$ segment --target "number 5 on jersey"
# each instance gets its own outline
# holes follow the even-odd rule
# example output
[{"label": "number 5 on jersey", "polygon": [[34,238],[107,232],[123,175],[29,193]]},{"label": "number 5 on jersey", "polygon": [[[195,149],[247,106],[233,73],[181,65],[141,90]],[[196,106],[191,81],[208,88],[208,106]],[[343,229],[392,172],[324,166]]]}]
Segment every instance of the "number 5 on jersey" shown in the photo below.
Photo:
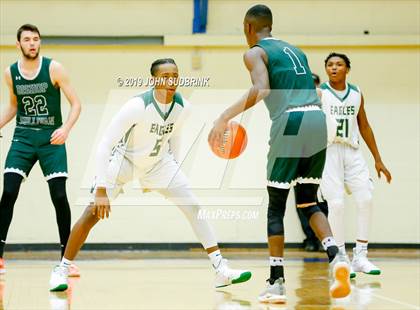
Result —
[{"label": "number 5 on jersey", "polygon": [[149,156],[152,157],[156,156],[158,155],[161,148],[162,142],[163,139],[157,139],[154,147],[152,151]]}]

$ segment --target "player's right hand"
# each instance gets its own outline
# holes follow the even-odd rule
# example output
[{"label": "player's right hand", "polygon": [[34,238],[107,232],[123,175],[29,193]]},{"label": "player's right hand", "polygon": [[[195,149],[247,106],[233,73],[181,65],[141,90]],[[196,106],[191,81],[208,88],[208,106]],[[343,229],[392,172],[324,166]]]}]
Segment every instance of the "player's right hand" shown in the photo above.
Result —
[{"label": "player's right hand", "polygon": [[221,117],[219,117],[214,123],[213,127],[210,132],[208,136],[208,141],[210,145],[218,144],[222,144],[221,143],[223,139],[223,135],[226,129],[228,122]]},{"label": "player's right hand", "polygon": [[375,162],[375,169],[377,170],[378,178],[381,178],[381,174],[382,172],[385,176],[388,183],[391,183],[392,178],[391,174],[386,167],[382,162],[383,161],[377,161],[379,162]]},{"label": "player's right hand", "polygon": [[92,209],[92,214],[97,216],[97,218],[102,219],[108,218],[111,211],[110,204],[105,188],[97,188],[96,194],[95,197],[94,207]]}]

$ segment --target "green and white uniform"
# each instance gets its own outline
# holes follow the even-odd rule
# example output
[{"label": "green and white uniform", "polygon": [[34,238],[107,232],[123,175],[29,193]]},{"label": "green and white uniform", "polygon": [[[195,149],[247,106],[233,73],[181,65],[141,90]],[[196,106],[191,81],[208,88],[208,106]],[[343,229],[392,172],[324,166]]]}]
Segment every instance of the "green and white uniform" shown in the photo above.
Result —
[{"label": "green and white uniform", "polygon": [[264,50],[268,59],[267,67],[269,76],[270,88],[270,94],[264,100],[269,112],[272,123],[270,135],[267,171],[268,186],[287,189],[298,183],[319,183],[321,178],[325,160],[325,150],[327,143],[327,132],[325,115],[321,109],[321,104],[315,88],[310,69],[305,54],[299,49],[283,41],[271,37],[260,40],[256,45]]},{"label": "green and white uniform", "polygon": [[336,90],[328,82],[321,85],[323,109],[328,117],[336,118],[337,124],[336,137],[328,147],[325,166],[320,187],[323,196],[328,202],[328,221],[340,252],[345,256],[345,227],[348,220],[346,216],[344,194],[351,192],[357,209],[356,222],[356,246],[353,250],[352,269],[351,277],[356,276],[355,272],[363,272],[369,274],[377,275],[381,273],[380,269],[369,261],[367,257],[367,250],[368,244],[358,240],[369,240],[369,234],[371,227],[373,204],[373,186],[368,167],[363,157],[359,144],[359,138],[358,115],[362,101],[362,95],[359,87],[346,83],[345,90]]},{"label": "green and white uniform", "polygon": [[6,159],[5,168],[4,173],[17,173],[26,178],[29,174],[34,164],[39,160],[42,171],[47,180],[57,177],[67,177],[67,161],[65,145],[54,145],[50,144],[51,134],[62,125],[60,89],[54,86],[51,80],[49,71],[51,59],[45,57],[41,57],[39,67],[37,73],[33,78],[29,78],[24,75],[20,69],[20,63],[19,61],[10,66],[11,76],[13,84],[13,91],[17,98],[17,105],[16,126],[10,149]]},{"label": "green and white uniform", "polygon": [[158,102],[154,95],[153,88],[143,93],[134,97],[124,104],[112,120],[99,144],[96,159],[96,176],[94,189],[99,186],[107,188],[108,196],[113,199],[117,197],[126,183],[135,179],[139,180],[143,187],[149,189],[161,189],[186,187],[188,183],[176,160],[179,149],[180,130],[191,106],[179,93],[175,94],[172,104],[163,104]]},{"label": "green and white uniform", "polygon": [[336,119],[338,125],[335,139],[332,144],[328,146],[326,162],[321,185],[321,191],[326,200],[333,203],[337,202],[344,205],[344,199],[345,187],[352,192],[356,200],[370,200],[373,187],[368,168],[361,151],[359,147],[359,129],[357,120],[362,98],[361,92],[358,86],[347,83],[345,90],[341,91],[336,90],[327,82],[320,86],[322,93],[322,104],[324,112],[330,116]]},{"label": "green and white uniform", "polygon": [[217,242],[212,229],[208,222],[199,216],[200,208],[199,202],[188,186],[188,180],[181,170],[177,160],[179,160],[181,133],[185,120],[189,116],[191,107],[188,101],[176,92],[171,104],[160,103],[154,95],[155,90],[151,89],[128,100],[115,115],[106,129],[98,146],[96,157],[96,174],[95,183],[92,188],[92,199],[98,187],[105,187],[110,200],[116,199],[122,191],[125,184],[134,180],[138,180],[144,189],[153,190],[161,194],[179,208],[187,218],[198,239],[206,249],[216,246]]}]

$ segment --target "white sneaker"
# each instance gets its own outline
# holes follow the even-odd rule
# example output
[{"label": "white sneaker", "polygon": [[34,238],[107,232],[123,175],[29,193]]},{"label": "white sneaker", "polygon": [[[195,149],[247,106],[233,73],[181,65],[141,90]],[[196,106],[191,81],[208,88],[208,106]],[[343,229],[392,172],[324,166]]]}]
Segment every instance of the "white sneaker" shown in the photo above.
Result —
[{"label": "white sneaker", "polygon": [[353,268],[349,258],[347,254],[343,254],[345,255],[345,260],[348,265],[349,265],[350,271],[350,279],[352,279],[356,277],[356,274]]},{"label": "white sneaker", "polygon": [[250,271],[244,270],[238,270],[229,268],[227,264],[227,260],[223,259],[220,264],[218,268],[216,269],[215,286],[217,288],[228,286],[228,285],[240,283],[248,281],[251,277],[252,275]]},{"label": "white sneaker", "polygon": [[286,296],[286,292],[284,284],[284,280],[283,278],[279,278],[272,284],[271,285],[268,279],[267,282],[267,287],[258,297],[258,301],[262,303],[267,303],[280,304],[285,303],[287,299]]},{"label": "white sneaker", "polygon": [[332,278],[333,282],[330,288],[330,293],[331,297],[336,298],[341,298],[345,297],[349,295],[351,290],[350,279],[350,269],[349,265],[346,261],[345,256],[341,254],[337,254],[333,261],[330,264],[330,275]]},{"label": "white sneaker", "polygon": [[51,274],[50,283],[50,291],[65,291],[68,287],[68,268],[57,265],[53,270]]},{"label": "white sneaker", "polygon": [[355,272],[351,263],[348,263],[350,270],[350,279],[354,279],[356,276],[356,272]]},{"label": "white sneaker", "polygon": [[367,256],[368,252],[367,250],[368,249],[364,250],[357,251],[356,248],[353,248],[353,257],[352,264],[351,264],[355,272],[362,272],[368,274],[375,275],[379,275],[381,274],[381,270],[376,266],[368,260]]}]

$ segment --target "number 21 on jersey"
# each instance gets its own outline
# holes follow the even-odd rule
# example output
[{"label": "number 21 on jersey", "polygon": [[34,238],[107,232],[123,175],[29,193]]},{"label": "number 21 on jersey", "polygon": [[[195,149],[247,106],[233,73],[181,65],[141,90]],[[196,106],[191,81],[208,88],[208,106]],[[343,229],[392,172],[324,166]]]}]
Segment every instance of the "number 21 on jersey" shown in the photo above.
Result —
[{"label": "number 21 on jersey", "polygon": [[337,127],[337,134],[336,132],[337,137],[348,138],[349,136],[349,124],[348,119],[336,119],[338,124]]}]

